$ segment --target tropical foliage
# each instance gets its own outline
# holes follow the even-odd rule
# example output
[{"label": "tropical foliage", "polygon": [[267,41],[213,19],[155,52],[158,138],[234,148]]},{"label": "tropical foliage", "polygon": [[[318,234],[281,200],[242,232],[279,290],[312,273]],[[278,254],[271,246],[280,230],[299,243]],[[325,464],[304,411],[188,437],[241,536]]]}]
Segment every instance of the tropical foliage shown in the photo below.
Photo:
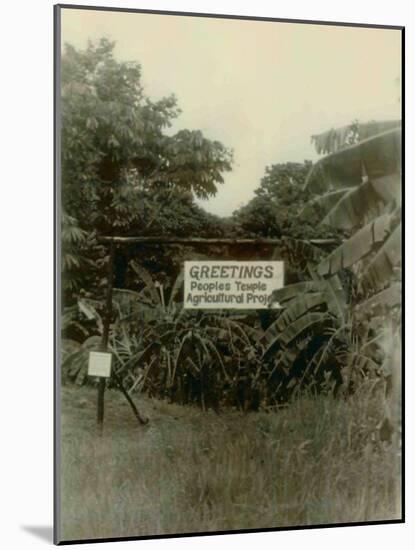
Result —
[{"label": "tropical foliage", "polygon": [[280,362],[283,368],[295,364],[298,356],[307,367],[307,375],[311,372],[318,374],[325,365],[337,371],[337,382],[343,381],[342,372],[346,373],[349,383],[354,375],[378,374],[386,358],[379,343],[384,337],[385,318],[392,322],[394,334],[400,330],[401,285],[400,280],[401,254],[401,161],[400,126],[398,122],[353,124],[353,143],[349,143],[350,135],[344,128],[337,133],[333,130],[320,136],[313,136],[318,150],[330,153],[313,166],[306,180],[305,189],[311,189],[322,194],[305,206],[303,216],[318,212],[322,220],[321,225],[328,224],[350,232],[350,237],[328,254],[308,266],[311,281],[289,286],[275,293],[274,299],[279,301],[284,309],[283,314],[266,332],[268,349],[278,346],[281,357]]},{"label": "tropical foliage", "polygon": [[[114,43],[103,38],[97,45],[90,43],[84,52],[66,44],[62,58],[61,75],[62,204],[63,214],[62,222],[64,302],[70,304],[75,302],[80,290],[96,286],[97,270],[101,279],[105,274],[99,273],[106,252],[97,243],[96,235],[137,233],[144,234],[154,231],[174,231],[180,220],[187,219],[187,229],[191,221],[198,217],[195,231],[204,225],[212,225],[212,218],[196,208],[192,196],[205,198],[215,194],[218,186],[223,182],[223,173],[231,169],[232,152],[219,142],[207,139],[200,131],[183,129],[172,135],[167,131],[180,112],[175,97],[171,96],[154,101],[144,93],[141,66],[135,62],[120,62],[113,57]],[[175,204],[183,214],[177,218],[170,213]]]},{"label": "tropical foliage", "polygon": [[[111,335],[111,347],[116,358],[116,370],[130,391],[140,390],[181,403],[196,403],[204,408],[228,405],[243,408],[254,408],[278,404],[305,387],[319,390],[352,390],[361,379],[370,376],[388,375],[388,369],[384,368],[389,356],[384,349],[385,335],[382,329],[386,315],[392,322],[392,333],[400,329],[400,244],[398,239],[400,228],[400,186],[399,155],[399,127],[357,142],[344,144],[314,165],[303,183],[305,188],[316,187],[324,192],[303,205],[302,217],[319,214],[322,226],[329,224],[346,231],[351,236],[329,253],[302,240],[284,237],[279,250],[301,274],[300,280],[275,292],[273,298],[282,307],[277,313],[269,314],[264,327],[263,317],[257,315],[192,312],[183,310],[181,302],[182,273],[172,285],[154,277],[135,260],[129,263],[135,278],[136,290],[115,289],[113,303],[115,314]],[[93,334],[80,346],[73,348],[64,361],[64,369],[68,377],[81,383],[85,381],[87,352],[95,342]],[[82,314],[95,324],[97,334],[103,331],[98,302],[84,298],[77,303]],[[349,174],[349,185],[340,186],[341,174]]]},{"label": "tropical foliage", "polygon": [[343,233],[327,226],[319,226],[317,214],[312,213],[306,218],[300,218],[300,214],[305,205],[314,197],[313,190],[305,189],[304,184],[313,163],[307,161],[303,163],[290,162],[283,164],[277,164],[266,167],[264,176],[255,192],[255,197],[244,206],[233,214],[233,220],[240,233],[247,235],[267,237],[286,237],[309,240],[310,239],[335,237]]},{"label": "tropical foliage", "polygon": [[[207,139],[197,130],[166,131],[180,112],[174,95],[154,102],[144,94],[140,64],[116,61],[113,54],[114,44],[105,39],[81,52],[67,45],[62,60],[62,217],[61,221],[63,288],[63,381],[81,384],[92,381],[87,377],[87,354],[98,346],[102,336],[108,253],[97,236],[117,234],[270,237],[281,239],[277,249],[269,251],[271,257],[286,260],[286,286],[275,292],[271,300],[279,303],[279,309],[256,312],[187,311],[182,308],[182,261],[197,256],[194,250],[179,245],[167,251],[156,245],[115,250],[115,275],[109,345],[114,357],[114,377],[110,381],[129,392],[140,391],[180,403],[197,404],[203,408],[228,406],[249,409],[279,405],[296,392],[311,388],[316,391],[352,391],[363,377],[391,376],[392,353],[387,341],[400,339],[401,267],[401,131],[399,121],[354,123],[311,137],[318,153],[326,155],[317,162],[275,164],[267,168],[253,199],[226,221],[205,212],[194,200],[214,195],[232,161],[232,152],[218,142]],[[208,258],[212,251],[201,249],[197,257]],[[231,252],[215,250],[215,255]]]}]

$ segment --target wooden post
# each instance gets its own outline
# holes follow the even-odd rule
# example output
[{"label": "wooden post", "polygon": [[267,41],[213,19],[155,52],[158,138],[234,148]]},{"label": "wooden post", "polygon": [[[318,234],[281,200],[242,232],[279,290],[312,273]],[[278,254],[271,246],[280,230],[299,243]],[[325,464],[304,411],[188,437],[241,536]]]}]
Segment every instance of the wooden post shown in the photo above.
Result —
[{"label": "wooden post", "polygon": [[100,377],[98,383],[97,411],[97,419],[99,436],[103,434],[104,407],[104,396],[105,392],[106,380],[104,377]]},{"label": "wooden post", "polygon": [[[114,260],[114,243],[110,241],[107,277],[107,289],[105,310],[105,314],[103,324],[103,332],[101,342],[101,351],[108,351],[109,332],[110,328],[112,313],[112,296],[113,282]],[[106,378],[101,377],[99,380],[97,402],[97,422],[99,435],[102,435],[103,431],[104,411],[104,400],[106,384]]]},{"label": "wooden post", "polygon": [[140,414],[134,402],[130,396],[127,390],[124,388],[122,380],[114,371],[113,376],[117,385],[131,407],[138,422],[143,425],[147,424],[149,421],[149,419]]}]

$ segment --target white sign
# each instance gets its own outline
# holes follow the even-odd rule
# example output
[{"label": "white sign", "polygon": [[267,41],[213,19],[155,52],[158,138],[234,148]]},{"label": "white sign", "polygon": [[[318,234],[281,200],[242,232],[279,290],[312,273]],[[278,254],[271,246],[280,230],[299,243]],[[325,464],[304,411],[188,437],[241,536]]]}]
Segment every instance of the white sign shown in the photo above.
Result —
[{"label": "white sign", "polygon": [[112,354],[105,352],[98,352],[94,351],[89,353],[88,374],[89,376],[102,377],[110,377],[111,371],[112,358]]},{"label": "white sign", "polygon": [[[266,309],[270,307],[269,302],[272,291],[283,287],[284,279],[284,262],[280,261],[186,261],[184,267],[185,278],[184,283],[184,309]],[[279,307],[277,303],[271,307]]]}]

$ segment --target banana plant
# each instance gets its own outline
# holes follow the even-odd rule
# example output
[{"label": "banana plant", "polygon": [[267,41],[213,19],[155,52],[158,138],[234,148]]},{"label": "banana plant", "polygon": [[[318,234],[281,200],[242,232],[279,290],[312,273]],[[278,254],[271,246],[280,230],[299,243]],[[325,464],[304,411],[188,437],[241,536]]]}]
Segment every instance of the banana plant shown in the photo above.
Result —
[{"label": "banana plant", "polygon": [[[355,271],[359,280],[359,286],[366,296],[372,295],[399,280],[399,271],[401,260],[401,130],[398,121],[376,125],[372,123],[360,127],[361,134],[368,137],[350,146],[341,148],[342,142],[334,141],[337,148],[314,165],[307,179],[305,186],[310,189],[319,190],[322,195],[306,207],[302,215],[307,215],[307,209],[317,208],[322,218],[321,223],[348,230],[351,234],[349,238],[319,263],[317,270],[320,275],[329,276],[349,267]],[[373,135],[374,130],[382,129],[388,126],[393,128]],[[323,135],[315,138],[322,148]]]},{"label": "banana plant", "polygon": [[[283,369],[288,373],[293,372],[298,357],[307,358],[305,369],[318,371],[326,361],[345,367],[351,365],[361,371],[370,364],[374,371],[379,363],[379,348],[376,344],[376,330],[380,322],[392,314],[399,319],[400,300],[401,226],[401,133],[399,121],[388,121],[333,130],[313,138],[318,152],[329,153],[312,167],[304,186],[321,195],[306,206],[302,213],[305,217],[316,208],[322,222],[348,232],[350,236],[331,252],[319,259],[310,257],[307,266],[310,272],[311,280],[286,287],[274,293],[273,299],[282,305],[282,315],[269,327],[264,336],[265,357],[273,352],[277,352],[276,368]],[[312,353],[303,353],[311,348],[319,334],[320,339]],[[343,281],[346,274],[352,283],[348,288]]]}]

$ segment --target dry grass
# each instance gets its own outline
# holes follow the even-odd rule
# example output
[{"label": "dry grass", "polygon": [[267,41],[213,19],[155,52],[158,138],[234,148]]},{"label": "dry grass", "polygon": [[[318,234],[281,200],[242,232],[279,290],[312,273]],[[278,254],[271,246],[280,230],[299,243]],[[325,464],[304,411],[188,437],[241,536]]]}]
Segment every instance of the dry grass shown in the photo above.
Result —
[{"label": "dry grass", "polygon": [[95,390],[63,388],[62,396],[62,540],[228,530],[400,519],[400,455],[397,443],[381,442],[378,428],[383,418],[384,402],[379,392],[363,387],[360,392],[347,400],[324,397],[299,399],[288,408],[275,413],[203,413],[196,409],[177,406],[141,397],[137,399],[140,409],[152,419],[146,427],[138,426],[122,396],[114,391],[107,391],[105,429],[103,438],[97,437],[95,422]]}]

